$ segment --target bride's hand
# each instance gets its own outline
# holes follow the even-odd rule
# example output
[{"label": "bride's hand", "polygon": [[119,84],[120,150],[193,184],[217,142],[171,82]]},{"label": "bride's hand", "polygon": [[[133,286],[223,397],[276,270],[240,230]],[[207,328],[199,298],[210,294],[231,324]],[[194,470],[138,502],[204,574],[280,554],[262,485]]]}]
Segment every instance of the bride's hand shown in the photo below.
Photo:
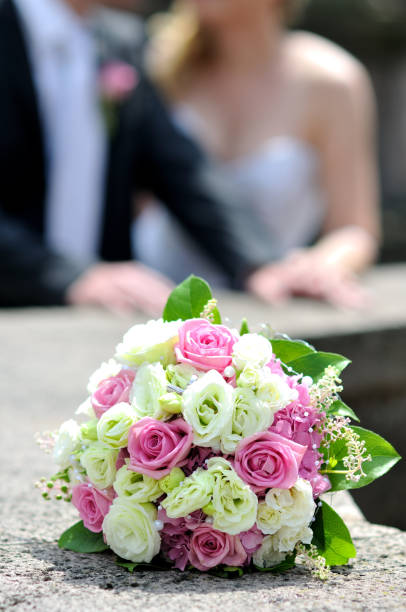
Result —
[{"label": "bride's hand", "polygon": [[295,251],[282,260],[264,267],[257,271],[248,279],[247,288],[258,297],[270,303],[276,303],[284,301],[293,296],[304,296],[329,302],[337,306],[353,308],[360,308],[366,305],[369,296],[356,278],[345,266],[326,261],[316,249],[309,248]]},{"label": "bride's hand", "polygon": [[92,266],[81,275],[67,290],[66,299],[69,304],[76,305],[96,305],[101,306],[111,311],[122,314],[128,314],[137,309],[153,317],[160,316],[172,287],[172,283],[162,275],[136,262],[121,262],[117,263],[99,263]]}]

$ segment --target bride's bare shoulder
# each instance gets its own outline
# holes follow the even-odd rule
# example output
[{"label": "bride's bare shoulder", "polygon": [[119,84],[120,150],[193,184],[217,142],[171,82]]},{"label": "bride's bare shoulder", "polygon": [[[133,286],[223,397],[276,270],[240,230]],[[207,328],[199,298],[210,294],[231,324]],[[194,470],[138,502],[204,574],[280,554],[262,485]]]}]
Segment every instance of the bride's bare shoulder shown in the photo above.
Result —
[{"label": "bride's bare shoulder", "polygon": [[358,60],[344,49],[332,42],[320,36],[305,31],[297,31],[287,34],[284,47],[285,55],[298,77],[326,87],[352,87],[367,86],[369,80],[366,70]]}]

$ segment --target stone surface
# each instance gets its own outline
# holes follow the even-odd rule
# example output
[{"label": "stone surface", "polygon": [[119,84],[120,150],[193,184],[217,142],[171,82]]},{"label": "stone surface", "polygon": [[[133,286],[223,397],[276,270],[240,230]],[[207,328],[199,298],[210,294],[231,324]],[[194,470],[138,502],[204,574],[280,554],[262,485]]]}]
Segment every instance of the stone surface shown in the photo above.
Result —
[{"label": "stone surface", "polygon": [[[281,576],[258,574],[231,581],[189,572],[139,572],[132,575],[115,566],[113,555],[108,554],[84,556],[59,550],[56,541],[58,535],[77,519],[74,509],[63,502],[44,502],[32,484],[43,475],[50,475],[53,470],[51,459],[39,450],[33,440],[34,432],[57,428],[64,419],[71,418],[75,409],[85,397],[85,387],[89,375],[101,361],[110,357],[121,335],[134,321],[119,319],[105,313],[64,309],[45,310],[0,311],[0,335],[2,346],[0,354],[0,466],[0,610],[37,611],[127,609],[168,610],[248,610],[256,606],[292,610],[406,610],[406,533],[390,528],[368,524],[345,497],[335,501],[351,530],[359,554],[351,566],[335,570],[327,585],[313,578],[301,567]],[[284,310],[271,309],[239,297],[225,296],[221,303],[224,314],[230,312],[235,325],[244,314],[255,324],[265,320],[272,321],[274,326],[295,335],[307,334],[313,328],[331,335],[336,326],[337,313],[321,305],[299,302]],[[344,334],[356,328],[355,319],[366,332],[384,325],[401,330],[406,326],[405,297],[398,286],[397,302],[398,312],[392,302],[389,307],[391,315],[376,311],[370,319],[352,313],[341,328]],[[372,286],[388,284],[388,275],[378,275]]]}]

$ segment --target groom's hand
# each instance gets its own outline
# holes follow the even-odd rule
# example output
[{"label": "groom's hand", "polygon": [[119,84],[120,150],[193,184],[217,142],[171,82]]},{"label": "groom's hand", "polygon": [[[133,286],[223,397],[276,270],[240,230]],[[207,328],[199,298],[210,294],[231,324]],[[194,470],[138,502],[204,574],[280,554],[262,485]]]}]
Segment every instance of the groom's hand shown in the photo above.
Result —
[{"label": "groom's hand", "polygon": [[136,262],[120,262],[118,263],[98,263],[87,269],[68,289],[66,295],[66,301],[73,305],[98,305],[116,313],[127,314],[137,309],[151,316],[160,316],[172,287],[172,283],[162,275]]}]

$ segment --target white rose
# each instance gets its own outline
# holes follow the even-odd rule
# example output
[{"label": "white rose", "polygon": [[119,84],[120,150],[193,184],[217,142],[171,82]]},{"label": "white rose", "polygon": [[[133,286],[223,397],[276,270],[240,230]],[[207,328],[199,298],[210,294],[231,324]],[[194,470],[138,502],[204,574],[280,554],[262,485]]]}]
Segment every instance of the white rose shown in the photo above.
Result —
[{"label": "white rose", "polygon": [[259,432],[267,430],[273,422],[273,415],[269,407],[264,403],[258,400],[255,393],[251,389],[245,388],[237,388],[233,390],[233,406],[232,429],[231,435],[222,437],[221,444],[223,454],[234,453],[236,446],[242,439]]},{"label": "white rose", "polygon": [[83,402],[79,406],[75,412],[75,414],[81,416],[85,416],[89,418],[95,418],[96,416],[91,402],[91,398],[89,397]]},{"label": "white rose", "polygon": [[100,383],[101,382],[106,379],[118,375],[121,370],[123,366],[112,358],[107,363],[103,362],[97,370],[90,376],[89,381],[87,387],[87,391],[91,394],[95,391]]},{"label": "white rose", "polygon": [[271,372],[268,368],[264,368],[261,372],[259,379],[257,390],[257,398],[267,404],[271,410],[273,414],[284,408],[293,401],[297,399],[297,391],[290,388],[286,381],[279,375]]},{"label": "white rose", "polygon": [[272,357],[272,347],[270,342],[263,336],[254,333],[250,333],[242,336],[234,346],[233,349],[233,363],[237,370],[243,370],[246,365],[261,367],[270,362]]},{"label": "white rose", "polygon": [[299,541],[305,544],[310,544],[313,538],[313,531],[307,526],[302,526],[298,528],[285,526],[278,530],[274,535],[268,536],[272,538],[274,550],[281,552],[292,552]]},{"label": "white rose", "polygon": [[163,495],[163,492],[160,487],[158,481],[146,475],[140,474],[128,469],[126,464],[118,470],[113,486],[118,496],[127,498],[134,502],[140,503],[153,502]]},{"label": "white rose", "polygon": [[188,477],[182,481],[173,489],[169,492],[167,496],[161,503],[162,507],[166,510],[168,517],[173,518],[179,518],[187,516],[193,512],[206,506],[210,501],[212,495],[214,480],[212,475],[206,470],[198,468]]},{"label": "white rose", "polygon": [[110,408],[102,415],[97,424],[97,434],[98,440],[108,447],[114,449],[125,448],[128,444],[128,436],[129,430],[137,418],[134,409],[128,403],[120,402]]},{"label": "white rose", "polygon": [[183,321],[165,322],[161,320],[152,320],[145,324],[135,325],[124,335],[123,342],[117,346],[115,358],[122,363],[135,367],[139,366],[146,362],[150,363],[159,362],[165,367],[169,364],[176,362],[174,347],[178,340],[178,330]]},{"label": "white rose", "polygon": [[106,447],[98,441],[87,448],[83,453],[80,458],[81,465],[85,468],[88,477],[92,484],[101,489],[109,488],[114,482],[116,474],[116,464],[118,453],[118,451]]},{"label": "white rose", "polygon": [[272,536],[266,536],[263,540],[260,548],[254,553],[253,558],[253,563],[257,566],[261,568],[269,568],[279,564],[286,559],[286,553],[282,553],[274,549],[274,544]]},{"label": "white rose", "polygon": [[[299,478],[291,489],[285,490],[275,488],[269,490],[265,498],[265,503],[267,507],[282,514],[282,521],[281,526],[286,526],[298,528],[308,525],[313,518],[316,507],[313,498],[313,493],[311,485],[306,479]],[[275,533],[271,531],[265,531],[260,525],[260,529],[266,533]]]},{"label": "white rose", "polygon": [[160,363],[156,363],[152,364],[146,363],[139,368],[132,389],[130,398],[136,414],[139,419],[147,416],[152,418],[159,419],[170,416],[166,412],[162,410],[159,400],[159,398],[167,393],[167,380],[164,368]]},{"label": "white rose", "polygon": [[231,428],[233,412],[233,388],[226,383],[221,375],[216,370],[211,370],[186,389],[183,395],[183,415],[186,421],[192,426],[194,433],[194,444],[205,447],[211,447],[216,450],[220,450],[220,442],[221,438],[231,433]]},{"label": "white rose", "polygon": [[107,543],[116,554],[123,558],[136,563],[149,563],[158,553],[160,549],[160,536],[154,524],[158,512],[152,503],[138,504],[129,499],[122,497],[117,497],[111,506],[109,512],[103,520],[103,530]]},{"label": "white rose", "polygon": [[60,427],[53,451],[53,460],[63,469],[72,463],[71,456],[80,446],[81,442],[80,435],[80,428],[77,422],[72,419],[63,423]]}]

